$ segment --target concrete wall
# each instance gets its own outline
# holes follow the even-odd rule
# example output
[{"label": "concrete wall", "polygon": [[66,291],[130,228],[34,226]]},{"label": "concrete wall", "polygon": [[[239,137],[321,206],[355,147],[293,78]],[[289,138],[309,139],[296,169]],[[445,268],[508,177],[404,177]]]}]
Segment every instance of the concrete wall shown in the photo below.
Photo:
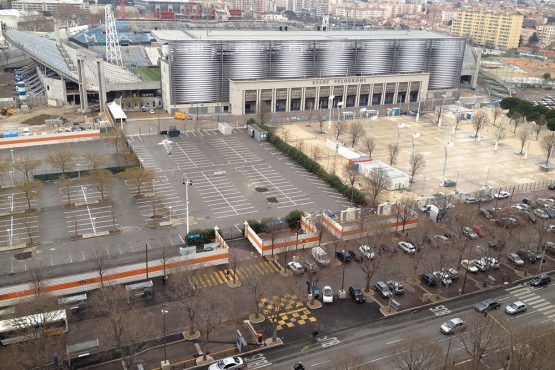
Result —
[{"label": "concrete wall", "polygon": [[40,77],[46,90],[46,94],[48,99],[54,99],[58,101],[66,102],[67,99],[66,94],[66,84],[64,80],[52,78],[49,78],[39,73],[39,77]]},{"label": "concrete wall", "polygon": [[100,140],[100,130],[85,130],[85,131],[81,131],[65,133],[60,133],[41,135],[23,136],[7,138],[0,138],[0,149],[5,148],[10,148],[31,146],[40,145],[66,143],[83,141]]},{"label": "concrete wall", "polygon": [[[311,248],[319,245],[319,236],[314,225],[310,224],[304,217],[301,223],[301,227],[305,233],[298,235],[298,241],[297,239],[297,234],[275,239],[273,245],[273,254],[282,253],[286,251],[291,251],[302,248],[302,249]],[[246,234],[247,238],[258,252],[263,256],[272,255],[272,240],[263,239],[249,226],[246,227]],[[315,230],[312,232],[307,232],[311,230]]]}]

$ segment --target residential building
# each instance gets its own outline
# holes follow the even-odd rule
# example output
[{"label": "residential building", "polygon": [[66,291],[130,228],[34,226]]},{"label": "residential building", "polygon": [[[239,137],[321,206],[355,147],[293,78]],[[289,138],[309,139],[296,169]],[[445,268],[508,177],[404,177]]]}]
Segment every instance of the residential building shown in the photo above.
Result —
[{"label": "residential building", "polygon": [[468,38],[472,43],[483,46],[500,49],[514,49],[518,48],[522,25],[524,17],[518,14],[508,14],[500,12],[463,10],[456,13],[451,28],[451,33],[457,36]]},{"label": "residential building", "polygon": [[12,3],[12,8],[17,10],[24,11],[46,11],[54,13],[61,9],[69,9],[72,7],[84,10],[89,10],[89,2],[82,0],[14,0]]},{"label": "residential building", "polygon": [[539,39],[539,47],[544,48],[555,49],[555,23],[550,25],[543,25],[537,27],[537,35]]}]

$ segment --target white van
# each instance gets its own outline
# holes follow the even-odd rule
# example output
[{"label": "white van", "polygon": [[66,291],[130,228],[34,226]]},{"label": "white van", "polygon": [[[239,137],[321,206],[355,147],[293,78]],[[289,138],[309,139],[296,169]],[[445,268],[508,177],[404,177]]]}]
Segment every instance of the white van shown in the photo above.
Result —
[{"label": "white van", "polygon": [[320,247],[314,247],[311,252],[313,257],[317,262],[319,265],[324,266],[329,265],[330,261],[330,259],[328,255],[324,249]]}]

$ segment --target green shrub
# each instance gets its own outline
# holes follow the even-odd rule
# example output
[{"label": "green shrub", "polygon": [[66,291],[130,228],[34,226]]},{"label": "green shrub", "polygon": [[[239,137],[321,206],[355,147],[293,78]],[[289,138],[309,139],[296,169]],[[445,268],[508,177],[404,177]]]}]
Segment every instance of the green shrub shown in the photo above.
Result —
[{"label": "green shrub", "polygon": [[[206,229],[195,229],[190,231],[186,236],[186,240],[188,245],[200,245],[213,242],[215,241],[215,233],[213,228],[208,228]],[[200,238],[191,239],[187,238],[193,234],[200,234]]]},{"label": "green shrub", "polygon": [[295,209],[290,212],[284,217],[284,221],[287,223],[290,228],[295,229],[299,228],[301,219],[304,214],[304,212],[300,210]]},{"label": "green shrub", "polygon": [[259,233],[263,230],[263,226],[261,222],[257,220],[251,219],[252,220],[247,220],[247,221],[249,225],[253,230],[254,232],[258,234]]}]

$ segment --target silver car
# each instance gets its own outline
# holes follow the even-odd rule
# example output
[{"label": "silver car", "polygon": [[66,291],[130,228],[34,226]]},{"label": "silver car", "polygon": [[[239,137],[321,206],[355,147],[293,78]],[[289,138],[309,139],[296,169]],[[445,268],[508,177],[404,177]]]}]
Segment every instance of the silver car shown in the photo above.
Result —
[{"label": "silver car", "polygon": [[513,315],[524,312],[528,309],[525,303],[521,301],[517,301],[510,304],[505,307],[505,312],[510,315]]}]

